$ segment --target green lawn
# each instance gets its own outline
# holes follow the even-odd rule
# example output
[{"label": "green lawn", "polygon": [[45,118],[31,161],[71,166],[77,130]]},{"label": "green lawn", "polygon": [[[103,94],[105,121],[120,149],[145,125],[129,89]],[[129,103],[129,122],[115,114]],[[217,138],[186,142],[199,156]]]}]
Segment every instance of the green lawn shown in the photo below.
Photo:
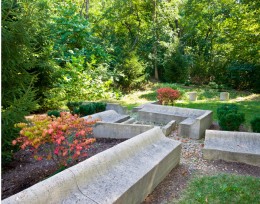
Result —
[{"label": "green lawn", "polygon": [[[213,112],[213,117],[215,121],[217,121],[217,117],[216,113],[217,107],[222,104],[229,103],[234,103],[238,105],[241,113],[242,111],[245,115],[246,120],[245,125],[248,129],[250,126],[250,122],[255,116],[260,115],[260,94],[255,94],[248,92],[244,92],[233,90],[227,90],[230,94],[230,101],[226,102],[219,101],[219,90],[210,88],[209,86],[192,86],[186,87],[182,85],[178,84],[156,83],[157,84],[152,84],[141,91],[135,91],[122,97],[119,101],[122,105],[127,106],[129,110],[136,106],[149,102],[156,101],[156,89],[164,87],[170,87],[174,89],[178,89],[182,93],[182,97],[175,103],[176,106],[181,107],[193,108],[197,109],[212,110]],[[188,99],[188,92],[191,92],[195,90],[198,94],[198,100],[195,102],[190,102]]]},{"label": "green lawn", "polygon": [[247,176],[242,176],[223,174],[212,176],[205,176],[197,178],[192,179],[188,185],[185,191],[181,197],[179,201],[173,201],[173,203],[188,204],[194,204],[199,203],[197,204],[206,203],[219,204],[242,203],[249,203],[247,204],[259,203],[260,199],[260,178],[258,178]]}]

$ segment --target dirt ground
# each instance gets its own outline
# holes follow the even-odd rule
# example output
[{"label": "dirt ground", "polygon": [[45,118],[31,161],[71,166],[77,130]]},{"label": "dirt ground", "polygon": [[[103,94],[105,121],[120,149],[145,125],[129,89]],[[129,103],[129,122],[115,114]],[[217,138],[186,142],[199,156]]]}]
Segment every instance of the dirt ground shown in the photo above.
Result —
[{"label": "dirt ground", "polygon": [[[2,199],[6,198],[23,190],[55,174],[59,170],[56,164],[51,160],[44,159],[40,161],[36,161],[36,160],[32,158],[31,153],[28,149],[26,150],[21,150],[17,152],[14,156],[14,161],[7,166],[5,166],[2,170],[1,185]],[[107,139],[98,139],[87,151],[88,157],[81,157],[77,162],[83,161],[83,160],[87,159],[96,154],[112,147],[124,141],[125,140]],[[48,148],[46,145],[44,148]]]}]

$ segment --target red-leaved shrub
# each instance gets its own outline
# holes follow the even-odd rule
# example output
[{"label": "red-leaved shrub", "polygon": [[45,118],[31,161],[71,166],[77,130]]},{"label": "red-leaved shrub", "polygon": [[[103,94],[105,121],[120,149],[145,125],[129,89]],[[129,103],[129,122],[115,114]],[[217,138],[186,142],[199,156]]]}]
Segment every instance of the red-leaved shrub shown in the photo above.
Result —
[{"label": "red-leaved shrub", "polygon": [[158,99],[160,104],[173,104],[175,100],[177,100],[180,96],[180,92],[178,90],[174,90],[170,88],[161,88],[157,90],[157,99]]},{"label": "red-leaved shrub", "polygon": [[[35,159],[40,160],[44,157],[48,159],[51,159],[60,166],[67,166],[81,156],[86,156],[86,153],[83,153],[83,150],[87,150],[91,144],[95,142],[95,138],[88,138],[92,133],[92,125],[96,122],[94,121],[90,122],[70,113],[62,112],[60,117],[57,118],[53,116],[36,116],[28,123],[22,123],[16,124],[16,127],[22,128],[20,132],[20,137],[12,141],[13,145],[20,144],[21,149],[29,148],[32,152]],[[45,148],[44,152],[38,153],[39,147],[45,144],[51,145]]]}]

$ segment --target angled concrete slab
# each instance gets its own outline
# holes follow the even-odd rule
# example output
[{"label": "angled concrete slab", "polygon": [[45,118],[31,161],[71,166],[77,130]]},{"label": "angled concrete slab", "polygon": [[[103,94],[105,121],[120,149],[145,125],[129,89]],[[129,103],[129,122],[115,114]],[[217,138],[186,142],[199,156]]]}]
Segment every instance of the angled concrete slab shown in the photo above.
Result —
[{"label": "angled concrete slab", "polygon": [[211,160],[216,160],[221,159],[226,161],[239,162],[248,164],[260,167],[260,133],[240,132],[222,131],[210,130],[206,130],[205,145],[203,151],[203,158]]},{"label": "angled concrete slab", "polygon": [[120,123],[129,119],[131,117],[128,115],[122,115],[117,113],[116,111],[112,110],[108,110],[106,111],[100,112],[92,115],[83,117],[86,120],[99,120],[103,122],[118,123]]}]

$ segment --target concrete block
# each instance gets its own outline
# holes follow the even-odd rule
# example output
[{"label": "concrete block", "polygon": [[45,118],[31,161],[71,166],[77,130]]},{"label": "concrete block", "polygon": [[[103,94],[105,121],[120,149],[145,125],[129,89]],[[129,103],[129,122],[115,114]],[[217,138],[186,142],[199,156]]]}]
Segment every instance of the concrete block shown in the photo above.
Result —
[{"label": "concrete block", "polygon": [[169,134],[175,129],[176,125],[176,121],[173,120],[166,125],[162,127],[162,130],[165,136],[171,135]]},{"label": "concrete block", "polygon": [[25,190],[2,201],[3,204],[12,203],[34,204],[59,203],[91,203],[107,204],[116,203],[133,204],[141,203],[166,176],[180,162],[181,142],[166,138],[158,126],[117,145],[55,175]]},{"label": "concrete block", "polygon": [[196,101],[197,99],[197,92],[189,92],[188,94],[189,96],[189,100],[192,101]]},{"label": "concrete block", "polygon": [[224,131],[206,130],[205,145],[203,151],[203,158],[211,160],[216,160],[221,159],[227,161],[239,162],[248,164],[260,167],[260,133],[238,132]]},{"label": "concrete block", "polygon": [[93,128],[93,136],[96,138],[105,138],[124,139],[128,139],[140,134],[144,132],[153,128],[153,126],[147,125],[134,124],[116,123],[111,123],[97,122]]},{"label": "concrete block", "polygon": [[228,101],[229,99],[229,93],[227,92],[220,92],[220,100],[223,101]]},{"label": "concrete block", "polygon": [[103,122],[118,123],[120,123],[129,119],[131,117],[128,115],[122,115],[117,113],[116,111],[112,110],[108,110],[106,111],[100,112],[92,115],[83,117],[86,120],[99,120]]}]

